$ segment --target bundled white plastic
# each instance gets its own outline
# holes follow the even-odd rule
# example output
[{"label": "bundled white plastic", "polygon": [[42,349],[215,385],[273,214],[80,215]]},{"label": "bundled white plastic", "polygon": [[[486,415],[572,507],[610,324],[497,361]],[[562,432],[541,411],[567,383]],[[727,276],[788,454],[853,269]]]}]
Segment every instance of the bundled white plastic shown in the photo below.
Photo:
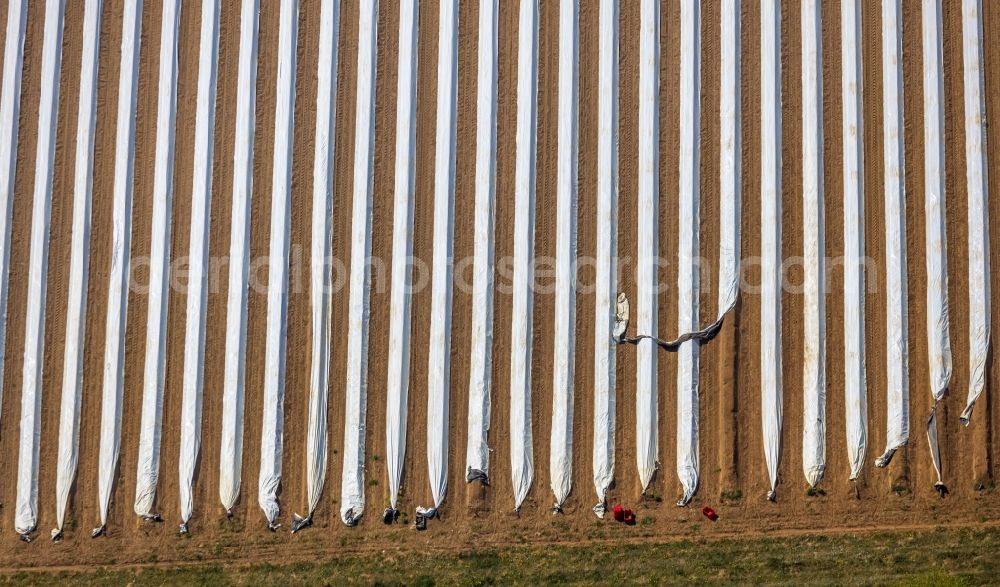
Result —
[{"label": "bundled white plastic", "polygon": [[76,138],[71,246],[62,389],[56,486],[56,526],[51,535],[55,541],[61,537],[71,490],[77,473],[79,456],[79,432],[83,382],[83,349],[85,342],[87,291],[91,223],[93,154],[96,114],[96,98],[100,27],[103,0],[86,0],[84,16],[84,32],[81,59],[80,92]]},{"label": "bundled white plastic", "polygon": [[190,277],[187,295],[183,385],[179,465],[179,488],[181,521],[180,530],[184,534],[193,512],[193,485],[201,439],[204,366],[204,345],[207,304],[207,281],[211,210],[213,149],[215,128],[216,81],[219,23],[219,0],[202,0],[198,87],[192,186],[191,225],[189,249]]},{"label": "bundled white plastic", "polygon": [[885,188],[884,198],[886,279],[887,391],[887,428],[886,449],[875,462],[877,467],[887,466],[896,450],[907,443],[909,434],[908,323],[905,198],[904,171],[904,130],[903,126],[901,14],[900,0],[887,0],[882,2],[882,77],[883,99],[883,161]]},{"label": "bundled white plastic", "polygon": [[64,0],[46,0],[37,137],[28,276],[28,283],[22,384],[19,455],[15,530],[28,542],[28,535],[36,528],[38,509],[38,472],[41,434],[42,376],[45,335],[45,303],[47,284],[49,229],[58,109],[63,30]]},{"label": "bundled white plastic", "polygon": [[239,60],[237,92],[230,249],[223,396],[219,494],[222,505],[230,515],[240,494],[244,416],[246,339],[251,217],[251,197],[253,185],[253,171],[256,83],[258,47],[258,24],[259,0],[243,0],[241,8]]},{"label": "bundled white plastic", "polygon": [[[10,242],[19,128],[19,113],[23,56],[23,45],[27,19],[27,0],[9,0],[7,10],[7,24],[4,48],[2,90],[0,97],[0,380],[2,380],[5,351],[8,290],[9,286],[8,271]],[[0,405],[2,405],[3,391],[0,384]]]},{"label": "bundled white plastic", "polygon": [[293,146],[298,10],[298,0],[286,0],[281,3],[279,34],[278,79],[275,120],[275,135],[271,197],[271,225],[270,230],[267,320],[264,372],[264,393],[261,453],[258,486],[258,502],[265,515],[270,529],[276,529],[279,510],[277,495],[281,481],[283,440],[285,367],[286,358],[285,349],[287,309],[288,258],[290,236],[291,170]]},{"label": "bundled white plastic", "polygon": [[606,510],[606,494],[614,478],[615,454],[615,344],[612,337],[614,328],[617,290],[618,180],[618,27],[619,21],[618,0],[601,0],[599,8],[599,55],[597,183],[597,222],[595,280],[595,303],[596,307],[594,365],[594,439],[592,459],[593,479],[598,502],[594,507],[595,514],[602,518]]},{"label": "bundled white plastic", "polygon": [[490,421],[490,395],[492,360],[495,185],[497,88],[497,22],[498,0],[480,0],[478,33],[477,128],[476,157],[473,284],[469,394],[469,410],[467,419],[468,437],[466,461],[466,480],[488,483],[489,461],[488,433]]},{"label": "bundled white plastic", "polygon": [[718,302],[718,318],[722,318],[735,306],[739,291],[741,241],[741,114],[740,110],[741,78],[740,0],[723,0],[721,14],[720,142],[720,260]]},{"label": "bundled white plastic", "polygon": [[560,5],[558,145],[556,261],[553,394],[550,457],[550,482],[555,498],[555,508],[559,510],[570,493],[572,485],[572,461],[574,386],[576,276],[577,207],[578,123],[578,52],[579,41],[577,0],[562,0]]},{"label": "bundled white plastic", "polygon": [[861,73],[861,29],[860,0],[843,0],[841,6],[842,116],[844,203],[844,300],[845,382],[845,415],[848,456],[851,469],[850,480],[855,481],[863,465],[867,449],[867,388],[865,346],[865,236],[863,121],[862,103],[863,79]]},{"label": "bundled white plastic", "polygon": [[826,299],[823,143],[822,40],[821,4],[819,0],[806,0],[802,5],[802,79],[803,113],[802,118],[803,140],[803,230],[804,242],[803,285],[805,310],[804,319],[803,402],[803,472],[809,485],[814,488],[821,480],[825,471],[826,375]]},{"label": "bundled white plastic", "polygon": [[167,319],[169,303],[169,259],[171,247],[171,217],[173,182],[178,36],[181,5],[179,0],[167,0],[163,5],[161,24],[156,148],[154,158],[154,174],[151,247],[147,315],[147,325],[141,419],[134,508],[136,514],[146,519],[160,520],[160,516],[153,509],[159,472],[166,349]]},{"label": "bundled white plastic", "polygon": [[[680,136],[678,232],[679,236],[678,269],[678,301],[679,305],[678,328],[681,333],[698,329],[700,282],[700,194],[699,187],[700,169],[700,114],[701,34],[700,0],[685,0],[681,3],[680,36],[681,57],[680,72]],[[684,493],[676,505],[684,506],[689,503],[699,484],[699,367],[700,345],[699,341],[689,341],[682,344],[678,353],[677,388],[677,405],[676,470]]]},{"label": "bundled white plastic", "polygon": [[124,355],[129,279],[135,126],[135,120],[141,35],[142,0],[124,5],[116,132],[114,194],[112,213],[112,246],[109,278],[102,389],[102,407],[98,480],[98,494],[101,524],[90,533],[95,537],[103,533],[106,527],[108,510],[119,456],[123,395]]},{"label": "bundled white plastic", "polygon": [[[638,331],[655,337],[657,333],[658,299],[658,237],[659,85],[660,46],[659,5],[658,0],[642,0],[640,8],[640,48],[638,134],[638,212],[637,227],[638,257],[636,267],[636,322]],[[658,347],[653,340],[648,339],[638,342],[636,357],[636,459],[642,490],[647,488],[658,466],[658,426],[657,359]]]},{"label": "bundled white plastic", "polygon": [[762,0],[761,7],[761,220],[761,287],[760,350],[762,425],[765,457],[770,485],[768,499],[775,500],[780,456],[782,419],[781,272],[782,256],[781,241],[782,206],[781,177],[781,99],[780,4],[778,0]]},{"label": "bundled white plastic", "polygon": [[359,18],[357,76],[356,92],[357,100],[355,125],[354,182],[352,209],[347,351],[346,374],[345,428],[340,511],[342,522],[353,527],[364,513],[364,496],[365,428],[366,424],[369,294],[370,280],[368,266],[371,247],[371,222],[373,183],[375,82],[377,49],[378,0],[362,4]]},{"label": "bundled white plastic", "polygon": [[447,490],[451,330],[452,302],[453,226],[457,82],[457,51],[458,9],[457,0],[442,0],[440,4],[438,46],[437,124],[435,141],[434,202],[431,297],[431,316],[428,349],[427,452],[428,474],[434,504],[431,508],[417,508],[423,515],[432,516],[441,505]]},{"label": "bundled white plastic", "polygon": [[519,510],[530,489],[534,474],[531,410],[531,354],[534,266],[534,241],[537,93],[537,70],[538,0],[524,0],[520,3],[518,55],[515,191],[511,353],[510,374],[510,438],[512,477],[515,512]]},{"label": "bundled white plastic", "polygon": [[967,224],[968,231],[970,350],[970,379],[967,403],[960,420],[968,426],[975,403],[984,391],[986,383],[986,364],[989,353],[991,333],[991,311],[988,178],[986,154],[986,117],[983,92],[982,33],[981,0],[963,0],[963,47],[967,191],[968,195]]},{"label": "bundled white plastic", "polygon": [[319,503],[325,481],[328,456],[327,443],[327,418],[332,325],[331,321],[333,288],[330,262],[332,253],[333,188],[331,184],[335,149],[338,44],[340,20],[340,0],[324,0],[321,5],[319,50],[317,72],[316,124],[313,169],[312,231],[311,240],[310,285],[310,312],[311,348],[309,378],[309,410],[307,431],[306,464],[307,509],[305,516],[293,515],[292,532],[311,524],[313,513]]},{"label": "bundled white plastic", "polygon": [[922,6],[922,26],[924,109],[925,232],[927,339],[932,392],[935,403],[927,421],[927,436],[937,477],[936,487],[943,487],[939,446],[937,437],[936,406],[945,394],[952,375],[952,357],[950,341],[945,208],[945,170],[942,53],[940,0],[924,0]]}]

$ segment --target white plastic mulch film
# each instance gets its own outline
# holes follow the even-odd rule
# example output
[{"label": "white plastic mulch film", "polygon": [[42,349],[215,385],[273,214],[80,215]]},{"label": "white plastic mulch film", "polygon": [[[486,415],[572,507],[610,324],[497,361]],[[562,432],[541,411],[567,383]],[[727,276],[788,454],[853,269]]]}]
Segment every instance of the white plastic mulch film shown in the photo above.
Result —
[{"label": "white plastic mulch film", "polygon": [[[10,0],[7,9],[7,22],[3,62],[2,94],[0,94],[0,380],[2,380],[5,351],[8,291],[9,285],[8,275],[10,242],[17,154],[24,37],[26,29],[28,0]],[[3,390],[0,384],[0,405],[3,398]]]},{"label": "white plastic mulch film", "polygon": [[767,499],[775,500],[781,444],[782,410],[781,287],[781,268],[782,260],[781,237],[782,210],[781,201],[781,75],[780,32],[781,20],[779,0],[762,0],[761,7],[761,207],[761,286],[760,351],[762,426],[765,458],[770,486]]},{"label": "white plastic mulch film", "polygon": [[135,137],[135,125],[141,33],[142,0],[124,5],[116,132],[112,243],[109,277],[102,389],[102,406],[98,479],[98,494],[100,514],[100,525],[92,531],[92,536],[100,535],[106,527],[109,504],[114,485],[120,446],[123,393],[125,335],[129,286],[131,226]]},{"label": "white plastic mulch film", "polygon": [[47,283],[49,232],[59,95],[64,9],[64,0],[46,0],[37,137],[28,274],[28,284],[23,363],[19,453],[15,523],[15,530],[25,538],[36,528],[38,511],[38,472],[40,451],[42,394],[42,372],[45,336],[45,303]]},{"label": "white plastic mulch film", "polygon": [[989,222],[988,182],[984,96],[982,28],[982,0],[962,0],[963,26],[963,55],[966,153],[966,174],[968,201],[967,213],[969,278],[970,377],[967,404],[961,415],[961,421],[968,426],[976,402],[983,392],[986,384],[986,366],[991,338]]},{"label": "white plastic mulch film", "polygon": [[355,135],[351,235],[346,376],[345,429],[340,512],[342,521],[349,526],[355,525],[362,515],[364,508],[364,477],[367,383],[369,295],[370,280],[368,268],[371,246],[371,222],[373,190],[375,81],[377,48],[378,0],[361,5],[358,29],[358,46]]},{"label": "white plastic mulch film", "polygon": [[607,492],[614,479],[615,453],[615,344],[613,340],[614,318],[618,290],[617,267],[618,201],[618,29],[619,21],[618,0],[601,0],[599,8],[598,107],[598,148],[596,225],[595,294],[596,314],[595,318],[594,383],[594,434],[592,460],[593,480],[598,502],[593,511],[601,518],[605,513]]},{"label": "white plastic mulch film", "polygon": [[85,339],[92,189],[93,153],[97,102],[96,98],[100,27],[103,0],[87,0],[84,15],[84,32],[81,58],[80,91],[76,139],[70,264],[60,420],[56,489],[56,528],[51,532],[54,540],[61,536],[70,494],[78,469],[80,416],[83,382],[83,364]]},{"label": "white plastic mulch film", "polygon": [[204,347],[208,289],[207,284],[211,210],[213,156],[220,1],[216,0],[204,0],[202,4],[199,58],[198,86],[192,185],[191,226],[189,249],[189,266],[191,278],[188,283],[186,310],[179,466],[180,530],[185,533],[193,511],[193,485],[201,441],[204,369]]},{"label": "white plastic mulch film", "polygon": [[145,354],[140,433],[136,477],[135,514],[147,519],[160,519],[153,510],[159,473],[165,368],[167,345],[167,317],[169,302],[169,258],[171,247],[171,218],[176,118],[177,55],[181,5],[180,0],[169,0],[163,3],[160,44],[156,144],[155,148],[152,222]]},{"label": "white plastic mulch film", "polygon": [[489,459],[488,433],[490,422],[490,406],[493,324],[493,292],[496,142],[497,87],[497,60],[498,50],[497,27],[498,0],[480,0],[479,11],[478,36],[475,197],[473,287],[469,392],[469,410],[467,420],[468,436],[466,462],[466,480],[488,483]]},{"label": "white plastic mulch film", "polygon": [[[698,261],[700,249],[700,194],[699,187],[700,169],[700,125],[701,29],[700,0],[682,0],[680,8],[680,139],[678,233],[679,237],[678,270],[678,331],[682,333],[697,330],[699,325],[700,265]],[[684,506],[689,503],[699,484],[699,375],[700,341],[687,341],[679,348],[677,374],[676,471],[684,493],[676,505]]]},{"label": "white plastic mulch film", "polygon": [[906,250],[906,197],[904,181],[904,148],[901,5],[899,0],[885,0],[882,4],[882,34],[883,148],[886,286],[886,321],[887,349],[886,360],[887,426],[886,449],[875,461],[876,466],[884,467],[888,465],[896,450],[907,443],[909,436],[909,370],[907,269]]},{"label": "white plastic mulch film", "polygon": [[293,531],[311,523],[313,513],[319,502],[325,481],[328,457],[327,441],[328,429],[327,420],[332,328],[332,301],[333,292],[331,258],[332,253],[333,189],[332,185],[335,148],[338,45],[340,26],[340,0],[323,0],[321,5],[319,50],[317,72],[316,123],[313,168],[313,186],[310,269],[310,331],[309,404],[306,455],[307,510],[304,516],[295,515],[292,524]]},{"label": "white plastic mulch film", "polygon": [[825,243],[823,143],[822,32],[821,0],[806,0],[802,5],[802,60],[803,212],[804,258],[803,268],[804,322],[803,401],[803,471],[808,484],[814,488],[821,480],[825,471],[826,375],[826,306]]},{"label": "white plastic mulch film", "polygon": [[533,289],[536,146],[538,0],[522,0],[520,4],[518,52],[515,194],[512,302],[512,321],[510,375],[510,439],[514,510],[518,511],[532,484],[534,472],[531,409],[531,373]]},{"label": "white plastic mulch film", "polygon": [[391,277],[390,325],[387,382],[386,458],[389,486],[389,508],[396,510],[404,467],[411,346],[411,270],[415,169],[415,144],[417,49],[419,12],[416,0],[403,0],[400,4],[399,54],[397,85],[396,136],[393,234]]},{"label": "white plastic mulch film", "polygon": [[560,4],[559,49],[557,208],[555,299],[553,396],[550,456],[550,484],[555,497],[555,508],[560,508],[570,493],[572,485],[572,453],[573,433],[575,330],[575,294],[577,218],[578,112],[578,61],[579,41],[577,0],[562,0]]},{"label": "white plastic mulch film", "polygon": [[860,0],[841,0],[841,46],[842,76],[841,91],[843,114],[842,126],[843,156],[844,285],[845,405],[846,438],[850,468],[850,480],[856,480],[863,465],[867,449],[867,388],[865,346],[865,247],[864,164],[861,57],[861,11]]},{"label": "white plastic mulch film", "polygon": [[231,512],[239,497],[241,482],[245,387],[245,361],[250,253],[251,199],[253,184],[253,171],[256,83],[258,52],[258,26],[259,0],[244,0],[241,7],[240,38],[233,169],[233,181],[226,331],[219,489],[220,500],[227,513]]},{"label": "white plastic mulch film", "polygon": [[267,304],[267,334],[265,342],[263,421],[262,425],[261,452],[258,485],[258,502],[271,529],[275,529],[280,511],[277,494],[281,483],[283,438],[285,380],[289,241],[290,243],[291,173],[293,150],[297,35],[298,21],[298,0],[286,0],[281,3],[279,33],[278,78],[275,119],[275,135],[271,192],[271,210]]},{"label": "white plastic mulch film", "polygon": [[[638,211],[637,226],[638,258],[636,264],[636,325],[639,332],[657,336],[658,297],[658,229],[659,93],[660,33],[658,0],[641,0],[640,13],[640,52],[638,111]],[[636,459],[641,487],[645,492],[658,466],[658,429],[657,356],[659,349],[654,340],[646,339],[637,343],[636,362]]]},{"label": "white plastic mulch film", "polygon": [[720,124],[720,259],[718,303],[718,317],[722,317],[735,307],[739,291],[741,243],[741,183],[742,179],[741,156],[741,112],[740,95],[741,75],[740,0],[723,0],[721,13]]},{"label": "white plastic mulch film", "polygon": [[927,342],[930,367],[931,389],[935,403],[928,418],[926,432],[937,477],[936,487],[943,487],[940,453],[938,444],[936,410],[948,387],[952,373],[952,355],[950,342],[945,207],[945,171],[943,89],[943,68],[941,30],[942,25],[940,0],[924,0],[922,4],[922,27],[923,69],[925,228]]},{"label": "white plastic mulch film", "polygon": [[428,474],[433,500],[432,508],[419,508],[424,514],[433,515],[442,502],[447,491],[450,369],[452,306],[452,284],[456,121],[458,32],[458,0],[441,0],[439,14],[437,88],[437,106],[435,148],[431,294],[431,315],[428,344],[427,417],[427,454]]}]

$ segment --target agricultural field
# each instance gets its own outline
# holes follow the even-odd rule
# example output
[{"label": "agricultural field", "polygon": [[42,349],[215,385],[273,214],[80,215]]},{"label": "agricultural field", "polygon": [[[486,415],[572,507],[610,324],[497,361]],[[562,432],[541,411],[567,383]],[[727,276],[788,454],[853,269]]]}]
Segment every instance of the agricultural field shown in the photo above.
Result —
[{"label": "agricultural field", "polygon": [[[0,419],[0,582],[32,583],[45,571],[70,583],[271,582],[278,573],[300,582],[495,582],[853,581],[851,560],[872,567],[871,581],[996,582],[1000,497],[995,488],[1000,447],[990,315],[1000,315],[1000,235],[988,218],[1000,218],[1000,126],[986,123],[1000,108],[1000,3],[984,0],[719,0],[371,0],[11,0],[0,4],[0,218],[3,330]],[[629,302],[628,344],[617,342],[620,291]],[[634,524],[617,524],[611,510],[618,503],[634,511]],[[427,552],[441,555],[434,567],[421,567]]]}]

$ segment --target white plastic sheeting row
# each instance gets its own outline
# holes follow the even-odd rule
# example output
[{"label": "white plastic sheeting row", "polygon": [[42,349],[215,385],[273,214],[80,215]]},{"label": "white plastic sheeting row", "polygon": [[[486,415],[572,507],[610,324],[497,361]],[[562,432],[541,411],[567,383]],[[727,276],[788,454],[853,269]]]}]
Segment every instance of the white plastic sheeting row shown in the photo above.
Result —
[{"label": "white plastic sheeting row", "polygon": [[533,453],[531,391],[531,374],[533,291],[536,147],[538,0],[525,0],[520,3],[518,49],[517,104],[514,211],[512,301],[510,379],[510,440],[514,508],[517,512],[530,489],[534,474]]},{"label": "white plastic sheeting row", "polygon": [[594,433],[592,461],[594,487],[598,498],[594,511],[600,518],[605,514],[607,492],[614,479],[615,453],[615,344],[612,337],[618,284],[617,273],[618,195],[618,45],[619,7],[618,0],[601,0],[599,10],[597,190],[596,195],[597,232],[596,239],[595,280],[594,407]]},{"label": "white plastic sheeting row", "polygon": [[467,418],[468,438],[466,460],[466,481],[480,480],[488,483],[489,459],[488,433],[490,422],[490,406],[493,324],[493,290],[496,150],[497,74],[498,39],[497,26],[498,0],[480,0],[478,30],[476,144],[473,292],[470,348],[469,410]]},{"label": "white plastic sheeting row", "polygon": [[845,369],[845,408],[846,438],[852,481],[857,478],[863,465],[867,449],[867,387],[865,349],[865,256],[864,164],[861,57],[861,13],[860,0],[842,0],[841,7],[842,116],[844,204],[843,212],[844,232],[844,333]]},{"label": "white plastic sheeting row", "polygon": [[938,402],[943,398],[951,379],[952,369],[948,291],[945,203],[945,146],[943,100],[943,70],[941,28],[942,24],[940,0],[924,0],[922,4],[922,17],[924,156],[926,292],[927,339],[931,389],[935,403],[927,422],[927,435],[937,476],[936,486],[942,486],[940,453],[938,444],[936,411]]},{"label": "white plastic sheeting row", "polygon": [[351,342],[347,350],[344,447],[340,512],[342,521],[349,526],[356,524],[364,510],[364,475],[367,386],[369,294],[370,280],[368,263],[371,249],[371,223],[373,188],[374,140],[378,7],[378,1],[374,0],[361,6],[358,29],[358,53],[356,94],[355,147],[354,156],[348,320],[348,338]]},{"label": "white plastic sheeting row", "polygon": [[42,380],[45,334],[45,304],[47,283],[49,234],[58,111],[64,11],[65,0],[46,0],[45,12],[36,154],[28,271],[28,283],[23,362],[19,452],[15,522],[15,530],[25,538],[36,528],[38,510],[38,474],[41,434]]},{"label": "white plastic sheeting row", "polygon": [[251,214],[251,198],[253,183],[253,170],[256,84],[258,49],[258,24],[259,0],[243,0],[240,21],[240,39],[233,166],[233,183],[227,308],[219,490],[220,500],[226,511],[230,513],[240,496],[244,415],[245,365]]},{"label": "white plastic sheeting row", "polygon": [[[11,0],[8,4],[3,64],[2,93],[0,97],[0,381],[4,373],[3,367],[5,354],[10,246],[11,230],[19,128],[19,114],[23,57],[23,49],[27,18],[28,0]],[[0,405],[2,405],[3,392],[0,388]]]},{"label": "white plastic sheeting row", "polygon": [[179,483],[181,531],[185,532],[193,511],[193,485],[201,441],[204,369],[204,347],[208,289],[207,284],[211,210],[212,182],[220,2],[216,0],[202,0],[199,60],[199,69],[192,185],[189,254],[190,279],[188,285],[186,309],[179,466]]},{"label": "white plastic sheeting row", "polygon": [[[700,0],[682,0],[680,8],[680,116],[678,233],[679,237],[678,268],[678,331],[683,333],[697,330],[699,321],[700,265],[698,261],[700,246],[700,168],[701,27]],[[683,493],[678,505],[686,505],[694,495],[699,482],[699,377],[700,341],[687,341],[679,348],[677,374],[676,469]]]},{"label": "white plastic sheeting row", "polygon": [[720,262],[718,304],[718,317],[722,317],[735,307],[739,293],[741,250],[741,183],[742,179],[741,156],[741,71],[740,0],[723,0],[721,13],[720,84]]},{"label": "white plastic sheeting row", "polygon": [[555,497],[555,508],[560,508],[570,493],[572,485],[573,412],[575,389],[574,383],[576,280],[578,131],[578,67],[579,51],[578,0],[562,0],[560,4],[559,51],[557,198],[555,301],[552,423],[550,449],[550,484]]},{"label": "white plastic sheeting row", "polygon": [[779,0],[761,0],[761,133],[761,291],[760,350],[762,425],[765,458],[770,486],[769,499],[775,499],[781,445],[782,409],[781,291],[782,240],[781,235],[782,214],[781,197],[781,45],[780,41],[781,19]]},{"label": "white plastic sheeting row", "polygon": [[901,0],[885,0],[882,4],[882,19],[883,157],[884,181],[886,292],[886,331],[887,336],[886,359],[887,428],[886,449],[874,463],[879,467],[887,466],[896,450],[907,443],[909,435],[909,375],[908,310],[905,206],[903,101]]},{"label": "white plastic sheeting row", "polygon": [[98,484],[100,524],[91,534],[97,536],[106,528],[109,504],[115,481],[120,446],[123,397],[125,336],[129,283],[136,107],[141,36],[142,0],[132,3],[126,3],[124,8],[116,130],[114,194],[112,213],[112,245],[109,278],[102,389],[102,406]]},{"label": "white plastic sheeting row", "polygon": [[[636,266],[636,324],[639,332],[657,336],[658,297],[658,254],[659,95],[660,47],[659,4],[658,0],[642,0],[640,7],[640,26],[638,120],[638,200],[637,223],[638,256]],[[646,339],[637,343],[636,362],[636,458],[639,477],[643,492],[647,488],[658,466],[658,427],[657,356],[659,349],[653,340]]]},{"label": "white plastic sheeting row", "polygon": [[988,179],[986,141],[986,114],[984,104],[982,9],[981,0],[962,0],[963,26],[963,54],[966,154],[966,173],[968,204],[967,213],[969,280],[970,376],[967,403],[961,415],[962,422],[968,425],[975,403],[984,391],[986,383],[986,365],[989,353],[991,330],[991,299],[990,276]]},{"label": "white plastic sheeting row", "polygon": [[804,260],[803,264],[804,322],[803,399],[803,471],[808,484],[814,488],[822,479],[826,464],[826,309],[825,242],[823,144],[822,34],[821,4],[819,0],[806,0],[802,5],[802,66],[803,206]]},{"label": "white plastic sheeting row", "polygon": [[328,461],[327,438],[327,418],[332,326],[332,272],[328,262],[332,253],[333,189],[332,185],[335,149],[338,46],[340,26],[340,0],[324,0],[321,5],[319,50],[317,72],[316,126],[314,150],[310,274],[310,331],[309,406],[307,432],[306,465],[307,507],[305,516],[294,516],[292,527],[293,531],[311,522],[312,516],[322,494]]},{"label": "white plastic sheeting row", "polygon": [[415,142],[417,50],[419,12],[416,0],[403,0],[400,4],[399,51],[397,84],[395,172],[390,314],[387,383],[386,448],[386,463],[389,485],[389,507],[396,511],[404,465],[407,418],[411,344],[411,267],[415,171]]},{"label": "white plastic sheeting row", "polygon": [[448,474],[448,447],[452,305],[452,287],[455,161],[458,39],[458,0],[441,0],[440,5],[438,38],[437,105],[435,147],[431,298],[431,316],[428,346],[427,453],[428,475],[433,501],[433,507],[419,510],[432,516],[440,506],[446,493]]},{"label": "white plastic sheeting row", "polygon": [[51,534],[55,540],[62,534],[70,493],[78,470],[80,417],[83,383],[83,351],[85,340],[88,272],[90,243],[93,157],[97,100],[96,100],[100,28],[103,0],[86,0],[84,16],[84,31],[81,58],[80,91],[76,139],[70,264],[64,356],[56,486],[56,527]]},{"label": "white plastic sheeting row", "polygon": [[290,235],[291,179],[295,99],[296,59],[298,19],[298,0],[286,0],[281,3],[279,31],[278,82],[275,112],[275,131],[271,193],[271,205],[267,310],[267,331],[265,347],[261,452],[258,485],[258,502],[271,528],[275,530],[279,507],[277,496],[281,481],[282,463],[285,383],[288,263]]},{"label": "white plastic sheeting row", "polygon": [[169,0],[163,3],[161,22],[156,147],[155,146],[152,222],[144,375],[134,510],[137,515],[149,519],[160,519],[153,509],[159,472],[166,351],[167,317],[169,302],[169,266],[174,156],[175,148],[177,64],[178,40],[181,5],[179,0]]}]

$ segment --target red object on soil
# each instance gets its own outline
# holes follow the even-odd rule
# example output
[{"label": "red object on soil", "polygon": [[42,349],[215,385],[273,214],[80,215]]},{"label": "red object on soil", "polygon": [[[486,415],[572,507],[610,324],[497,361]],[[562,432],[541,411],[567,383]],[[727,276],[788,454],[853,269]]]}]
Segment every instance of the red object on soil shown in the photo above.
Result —
[{"label": "red object on soil", "polygon": [[634,512],[632,510],[626,509],[624,513],[624,522],[628,525],[635,525],[636,519]]},{"label": "red object on soil", "polygon": [[711,507],[705,506],[702,510],[703,514],[712,521],[716,521],[718,519],[718,515],[716,513]]},{"label": "red object on soil", "polygon": [[619,504],[613,505],[613,516],[615,520],[620,522],[624,521],[625,516],[623,507]]}]

